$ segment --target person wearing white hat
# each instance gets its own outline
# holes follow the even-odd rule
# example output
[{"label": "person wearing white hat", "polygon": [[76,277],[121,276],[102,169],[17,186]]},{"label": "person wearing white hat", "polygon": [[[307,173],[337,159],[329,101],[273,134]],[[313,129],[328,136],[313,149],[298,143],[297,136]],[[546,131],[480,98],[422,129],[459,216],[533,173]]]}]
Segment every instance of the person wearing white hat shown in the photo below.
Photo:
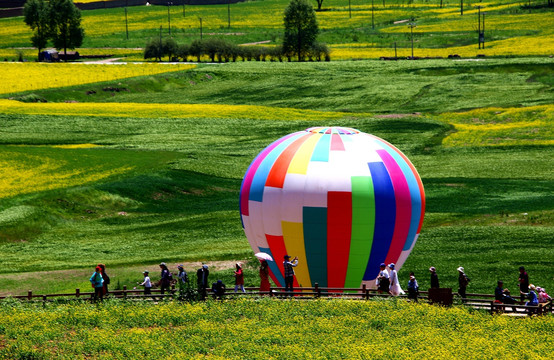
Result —
[{"label": "person wearing white hat", "polygon": [[391,295],[397,296],[401,294],[404,294],[404,292],[401,288],[398,278],[397,272],[395,269],[395,265],[396,264],[392,263],[388,265],[389,269],[389,273],[390,285],[389,291]]},{"label": "person wearing white hat", "polygon": [[464,268],[460,266],[460,267],[456,268],[459,274],[458,280],[459,282],[459,286],[458,293],[462,299],[466,299],[466,291],[468,284],[470,280],[467,276],[464,271]]},{"label": "person wearing white hat", "polygon": [[144,272],[143,270],[144,280],[142,283],[138,282],[140,283],[136,283],[141,286],[144,286],[144,295],[148,295],[151,294],[151,290],[152,286],[151,281],[149,275],[149,273],[146,269]]}]

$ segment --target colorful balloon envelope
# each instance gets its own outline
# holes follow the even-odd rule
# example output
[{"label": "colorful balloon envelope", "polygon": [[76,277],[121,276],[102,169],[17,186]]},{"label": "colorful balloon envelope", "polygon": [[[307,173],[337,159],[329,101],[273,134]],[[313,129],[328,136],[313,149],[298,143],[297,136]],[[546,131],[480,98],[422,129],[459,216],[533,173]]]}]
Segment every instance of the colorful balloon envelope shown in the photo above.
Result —
[{"label": "colorful balloon envelope", "polygon": [[318,285],[322,287],[356,288],[376,278],[381,263],[395,263],[398,271],[415,245],[424,217],[424,189],[416,169],[404,154],[383,139],[351,128],[335,127],[314,127],[282,137],[265,148],[254,160],[246,172],[241,186],[240,203],[241,218],[244,230],[253,251],[267,253],[276,261],[269,261],[270,275],[277,286],[284,286],[283,255],[297,256],[299,261],[295,271],[295,285],[306,287]]}]

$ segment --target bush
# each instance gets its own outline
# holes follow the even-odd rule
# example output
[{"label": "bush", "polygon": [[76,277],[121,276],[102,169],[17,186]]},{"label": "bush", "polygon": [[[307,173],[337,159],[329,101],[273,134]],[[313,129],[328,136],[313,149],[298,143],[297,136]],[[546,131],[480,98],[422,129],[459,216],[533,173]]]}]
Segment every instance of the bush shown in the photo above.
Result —
[{"label": "bush", "polygon": [[[236,62],[238,58],[244,61],[265,61],[269,60],[282,62],[285,56],[290,63],[294,55],[293,51],[284,52],[283,46],[270,47],[250,46],[239,46],[225,40],[215,38],[204,40],[196,40],[189,44],[178,45],[173,38],[167,38],[162,41],[161,48],[159,39],[153,39],[146,45],[145,52],[145,59],[154,58],[161,60],[161,57],[165,55],[169,57],[175,56],[187,61],[189,57],[195,57],[199,63],[204,55],[208,56],[211,62],[227,62],[231,61]],[[314,43],[306,54],[310,61],[328,61],[330,60],[328,47],[324,44],[318,43]]]},{"label": "bush", "polygon": [[188,60],[189,55],[191,55],[191,45],[189,44],[180,44],[182,45],[178,45],[175,55],[180,58],[185,62],[189,61]]},{"label": "bush", "polygon": [[151,59],[153,58],[159,60],[157,61],[161,61],[162,51],[162,45],[159,39],[157,38],[153,38],[155,39],[152,39],[146,44],[144,52],[144,59]]},{"label": "bush", "polygon": [[189,50],[189,55],[194,56],[196,57],[198,62],[202,61],[201,60],[201,57],[204,53],[204,45],[202,40],[194,40],[191,44]]},{"label": "bush", "polygon": [[169,61],[173,55],[177,55],[178,50],[178,46],[176,42],[173,38],[165,38],[160,42],[160,38],[153,38],[145,46],[144,59],[149,59],[154,58],[161,62],[162,56],[168,56]]}]

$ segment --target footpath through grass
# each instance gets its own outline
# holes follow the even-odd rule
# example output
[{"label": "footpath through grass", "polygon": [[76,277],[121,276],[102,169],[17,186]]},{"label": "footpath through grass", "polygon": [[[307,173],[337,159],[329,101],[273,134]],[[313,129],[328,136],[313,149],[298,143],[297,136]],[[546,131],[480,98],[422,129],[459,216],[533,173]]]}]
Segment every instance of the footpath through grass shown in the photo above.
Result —
[{"label": "footpath through grass", "polygon": [[159,304],[108,302],[98,305],[82,304],[34,306],[7,302],[0,303],[0,357],[28,359],[68,358],[109,359],[144,358],[274,359],[291,358],[336,359],[343,358],[354,359],[385,358],[393,355],[396,359],[451,358],[494,358],[549,359],[553,356],[554,341],[551,335],[554,330],[554,317],[548,316],[521,319],[476,312],[466,308],[443,308],[436,306],[414,304],[403,301],[359,301],[347,300],[281,301],[267,298],[259,300],[243,300],[189,304],[175,302]]}]

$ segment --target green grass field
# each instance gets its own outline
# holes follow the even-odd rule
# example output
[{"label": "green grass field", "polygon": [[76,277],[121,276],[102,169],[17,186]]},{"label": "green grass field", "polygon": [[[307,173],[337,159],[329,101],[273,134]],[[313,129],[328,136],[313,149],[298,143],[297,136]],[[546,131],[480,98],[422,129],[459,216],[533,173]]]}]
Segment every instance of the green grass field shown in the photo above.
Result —
[{"label": "green grass field", "polygon": [[[121,84],[131,90],[108,97],[98,90],[99,98],[83,95],[87,90],[117,83],[92,84],[64,89],[36,91],[32,94],[50,101],[98,101],[99,114],[105,101],[157,103],[161,115],[175,103],[236,104],[259,104],[282,112],[287,109],[341,110],[343,115],[322,122],[301,112],[288,118],[259,118],[256,112],[235,117],[209,115],[210,107],[199,107],[183,118],[71,115],[26,115],[24,106],[20,115],[0,115],[7,131],[0,133],[3,158],[7,165],[15,156],[33,158],[52,164],[62,161],[80,176],[63,178],[55,188],[40,188],[44,182],[54,183],[53,174],[65,173],[64,167],[45,168],[19,187],[37,190],[1,198],[1,248],[6,284],[3,292],[48,291],[50,287],[28,276],[24,282],[13,281],[12,273],[90,268],[99,261],[107,264],[121,284],[133,284],[140,275],[140,267],[167,261],[172,263],[247,259],[252,256],[238,218],[238,190],[247,166],[261,149],[282,135],[314,125],[346,125],[380,136],[399,147],[411,158],[422,177],[427,196],[426,219],[418,244],[399,275],[404,279],[409,271],[416,271],[424,288],[427,282],[427,267],[436,265],[446,286],[456,287],[456,267],[463,265],[472,279],[471,292],[491,292],[498,277],[514,288],[519,264],[529,267],[532,281],[549,288],[553,285],[549,272],[552,240],[552,146],[532,143],[543,134],[552,134],[552,113],[548,104],[552,94],[552,61],[540,59],[489,60],[475,64],[430,61],[393,64],[377,62],[347,62],[324,64],[228,64],[221,66],[204,66],[185,72],[125,80]],[[473,134],[455,130],[457,125],[475,122],[476,117],[487,123],[482,130],[511,123],[505,130],[493,131],[484,146],[470,142]],[[503,106],[539,105],[538,110],[502,116],[485,109],[492,104]],[[535,132],[522,132],[514,139],[513,121],[534,123],[542,119]],[[55,290],[71,290],[86,286],[86,279],[69,278]],[[54,148],[54,144],[82,144],[100,144],[92,148]],[[247,284],[257,285],[256,269],[249,269]],[[494,145],[499,135],[511,139],[510,146]],[[101,168],[107,174],[104,178],[86,180]],[[466,136],[457,142],[445,147],[450,136]],[[463,98],[453,100],[454,89],[464,89]],[[463,110],[476,107],[465,119],[463,113],[445,112]],[[168,86],[141,86],[142,80],[156,85],[162,81]],[[423,112],[417,116],[397,114],[404,112]],[[229,271],[218,275],[231,282]],[[301,81],[292,83],[295,72]],[[400,85],[387,89],[387,82]],[[190,87],[190,79],[196,79],[196,86]],[[137,274],[124,270],[128,267],[135,269]],[[493,85],[497,91],[485,93]],[[401,98],[408,100],[398,107]],[[474,85],[476,77],[483,83]]]}]

